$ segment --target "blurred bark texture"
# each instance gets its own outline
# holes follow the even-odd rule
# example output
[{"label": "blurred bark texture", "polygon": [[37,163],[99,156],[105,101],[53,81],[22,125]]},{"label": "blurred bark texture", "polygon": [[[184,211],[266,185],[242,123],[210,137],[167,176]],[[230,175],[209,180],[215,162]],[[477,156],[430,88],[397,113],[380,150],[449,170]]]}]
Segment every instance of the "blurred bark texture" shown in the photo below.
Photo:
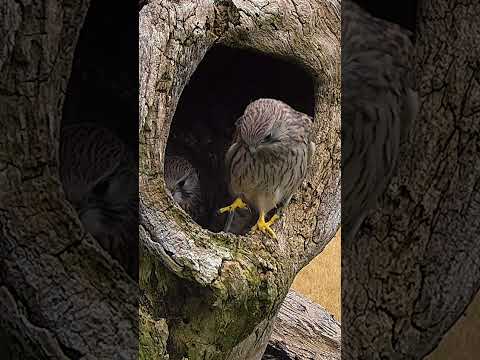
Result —
[{"label": "blurred bark texture", "polygon": [[435,348],[442,336],[462,314],[480,286],[480,268],[477,263],[480,256],[480,150],[479,126],[480,122],[480,24],[478,20],[480,5],[477,1],[421,0],[419,9],[416,34],[417,74],[421,107],[408,141],[402,145],[397,173],[383,197],[379,209],[366,220],[355,240],[342,246],[342,359],[420,359]]},{"label": "blurred bark texture", "polygon": [[[167,352],[172,360],[221,359],[253,360],[261,359],[271,335],[275,318],[295,276],[314,256],[318,255],[334,236],[340,224],[340,3],[335,0],[248,1],[244,0],[212,1],[185,0],[181,1],[149,1],[140,11],[140,220],[141,262],[140,284],[143,292],[142,309],[148,316],[141,329],[141,334],[152,334],[153,325],[165,320],[168,327]],[[206,53],[216,43],[238,48],[249,49],[290,60],[302,66],[316,82],[313,140],[317,148],[309,174],[286,211],[284,218],[275,225],[278,241],[259,234],[238,237],[224,233],[214,234],[196,225],[165,193],[163,178],[164,152],[177,103],[187,82]],[[157,346],[155,336],[142,337],[141,355],[152,352]]]},{"label": "blurred bark texture", "polygon": [[63,104],[76,43],[89,5],[88,1],[8,1],[0,6],[0,160],[0,352],[5,359],[106,359],[135,358],[138,353],[138,287],[82,228],[74,209],[65,199],[58,177],[58,143]]}]

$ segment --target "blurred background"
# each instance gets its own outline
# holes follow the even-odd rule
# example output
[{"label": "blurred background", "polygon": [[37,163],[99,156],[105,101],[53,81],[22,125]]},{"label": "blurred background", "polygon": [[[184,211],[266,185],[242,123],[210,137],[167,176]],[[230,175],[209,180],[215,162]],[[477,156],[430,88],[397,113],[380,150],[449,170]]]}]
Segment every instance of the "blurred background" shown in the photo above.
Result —
[{"label": "blurred background", "polygon": [[322,253],[317,256],[314,260],[299,272],[296,277],[292,286],[292,288],[302,294],[311,300],[319,304],[335,317],[336,320],[341,321],[341,231],[338,231],[334,239],[331,240]]}]

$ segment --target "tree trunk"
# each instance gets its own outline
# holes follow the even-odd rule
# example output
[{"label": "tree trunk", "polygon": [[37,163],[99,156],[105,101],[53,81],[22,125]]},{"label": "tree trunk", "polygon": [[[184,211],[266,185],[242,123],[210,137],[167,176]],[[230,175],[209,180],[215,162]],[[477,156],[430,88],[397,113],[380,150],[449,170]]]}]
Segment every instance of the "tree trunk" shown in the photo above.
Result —
[{"label": "tree trunk", "polygon": [[342,245],[342,322],[343,330],[342,359],[420,359],[436,347],[442,336],[461,315],[480,286],[480,270],[478,263],[480,252],[479,184],[480,174],[479,142],[480,98],[479,75],[480,40],[477,35],[480,30],[478,19],[480,4],[474,1],[458,4],[454,1],[444,0],[439,1],[423,0],[419,10],[416,45],[417,59],[417,74],[421,106],[419,115],[412,129],[409,141],[402,147],[397,173],[382,200],[378,211],[368,218],[354,241]]},{"label": "tree trunk", "polygon": [[6,1],[0,8],[0,126],[2,133],[0,140],[0,216],[1,231],[0,252],[0,353],[7,358],[17,359],[118,358],[134,358],[138,352],[138,295],[138,288],[82,228],[73,208],[67,203],[59,182],[57,150],[63,103],[76,43],[88,6],[88,1],[52,1],[46,2]]},{"label": "tree trunk", "polygon": [[291,290],[285,299],[281,307],[274,325],[273,332],[263,359],[306,360],[333,360],[340,359],[341,355],[341,343],[340,324],[327,311],[317,304],[310,301]]},{"label": "tree trunk", "polygon": [[[340,218],[340,7],[337,1],[304,0],[256,2],[238,0],[228,1],[188,1],[177,2],[151,1],[140,10],[140,191],[141,196],[140,217],[141,265],[140,284],[145,293],[144,306],[153,322],[165,318],[169,332],[167,347],[171,359],[228,359],[249,360],[260,359],[267,345],[277,313],[297,272],[325,247],[338,230]],[[215,43],[238,48],[251,49],[273,56],[287,59],[302,66],[315,81],[315,108],[313,140],[317,147],[310,173],[280,222],[276,226],[278,242],[257,234],[239,237],[229,234],[210,232],[193,223],[165,193],[163,178],[163,164],[165,148],[178,102],[184,88],[204,56]]]}]

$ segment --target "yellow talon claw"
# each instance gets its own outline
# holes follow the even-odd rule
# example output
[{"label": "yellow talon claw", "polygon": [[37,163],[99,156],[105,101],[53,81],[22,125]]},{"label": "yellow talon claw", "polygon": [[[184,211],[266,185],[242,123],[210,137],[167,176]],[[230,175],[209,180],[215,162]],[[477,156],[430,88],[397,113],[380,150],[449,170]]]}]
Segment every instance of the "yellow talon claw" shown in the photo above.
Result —
[{"label": "yellow talon claw", "polygon": [[272,225],[280,218],[280,216],[276,214],[274,214],[271,219],[267,222],[267,224]]},{"label": "yellow talon claw", "polygon": [[219,209],[219,213],[231,212],[236,210],[237,208],[239,209],[246,208],[247,206],[247,204],[243,202],[241,198],[237,198],[231,205]]},{"label": "yellow talon claw", "polygon": [[258,229],[264,233],[268,233],[271,237],[275,239],[277,238],[275,233],[271,228],[270,226],[273,225],[274,222],[280,218],[277,214],[273,215],[271,219],[267,222],[265,222],[264,213],[260,213],[259,219],[258,220],[256,224],[252,229],[253,230],[254,230]]}]

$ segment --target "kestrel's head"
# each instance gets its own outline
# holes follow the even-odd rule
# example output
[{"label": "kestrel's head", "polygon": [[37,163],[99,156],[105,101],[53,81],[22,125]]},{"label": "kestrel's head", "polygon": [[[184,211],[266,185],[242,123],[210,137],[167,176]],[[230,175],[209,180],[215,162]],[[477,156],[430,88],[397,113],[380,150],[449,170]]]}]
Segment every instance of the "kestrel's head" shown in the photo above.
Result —
[{"label": "kestrel's head", "polygon": [[262,152],[276,151],[289,148],[298,143],[306,141],[310,124],[310,120],[303,114],[296,111],[286,104],[278,100],[272,99],[258,99],[247,106],[242,117],[238,120],[237,125],[240,138],[242,143],[251,154]]},{"label": "kestrel's head", "polygon": [[184,158],[176,156],[170,156],[165,158],[165,182],[168,191],[173,198],[186,212],[190,212],[195,205],[200,195],[200,183],[197,170]]}]

